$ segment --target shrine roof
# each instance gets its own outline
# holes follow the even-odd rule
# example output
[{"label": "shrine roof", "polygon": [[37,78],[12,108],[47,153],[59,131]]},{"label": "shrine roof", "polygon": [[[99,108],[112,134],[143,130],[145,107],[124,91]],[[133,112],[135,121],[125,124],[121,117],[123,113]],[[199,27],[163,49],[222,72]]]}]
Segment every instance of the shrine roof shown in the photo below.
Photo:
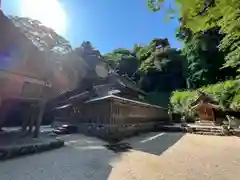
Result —
[{"label": "shrine roof", "polygon": [[167,109],[160,106],[154,105],[147,103],[138,101],[125,98],[114,95],[106,95],[108,96],[104,96],[93,98],[91,99],[86,101],[85,103],[88,103],[102,100],[107,99],[114,99],[122,101],[129,102],[140,105],[149,106],[147,107],[152,107],[162,109],[168,110]]},{"label": "shrine roof", "polygon": [[215,98],[208,94],[204,92],[200,91],[198,91],[198,97],[195,101],[190,104],[191,108],[192,107],[200,103],[207,103],[217,106],[215,105],[219,105],[219,104],[215,99]]},{"label": "shrine roof", "polygon": [[201,102],[202,103],[199,103],[191,107],[192,110],[195,110],[199,108],[204,107],[215,109],[219,109],[221,107],[219,106],[214,104]]}]

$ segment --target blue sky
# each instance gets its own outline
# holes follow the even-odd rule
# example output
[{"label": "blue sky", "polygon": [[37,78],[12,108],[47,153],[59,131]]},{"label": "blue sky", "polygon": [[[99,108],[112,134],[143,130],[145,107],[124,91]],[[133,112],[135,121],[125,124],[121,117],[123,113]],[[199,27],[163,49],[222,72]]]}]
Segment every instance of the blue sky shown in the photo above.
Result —
[{"label": "blue sky", "polygon": [[[172,47],[180,48],[181,44],[175,39],[175,32],[178,25],[177,19],[169,22],[164,21],[164,11],[153,13],[148,10],[146,0],[60,0],[61,4],[67,15],[67,28],[64,37],[69,40],[72,46],[75,47],[80,45],[82,41],[90,41],[98,49],[103,53],[109,52],[116,48],[122,47],[123,48],[131,48],[135,43],[144,44],[149,43],[154,38],[168,38]],[[2,8],[5,13],[9,15],[20,15],[20,10],[19,5],[22,0],[2,0]]]}]

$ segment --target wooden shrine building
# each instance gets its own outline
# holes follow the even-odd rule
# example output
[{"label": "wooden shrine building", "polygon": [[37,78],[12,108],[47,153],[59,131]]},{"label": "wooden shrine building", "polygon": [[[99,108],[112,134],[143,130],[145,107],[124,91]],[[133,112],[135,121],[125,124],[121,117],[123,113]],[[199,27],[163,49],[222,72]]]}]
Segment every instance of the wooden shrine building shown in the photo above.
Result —
[{"label": "wooden shrine building", "polygon": [[126,136],[141,131],[145,131],[153,129],[156,124],[160,123],[164,123],[169,120],[167,109],[154,105],[149,104],[140,100],[147,94],[136,87],[135,84],[126,78],[120,76],[112,70],[103,82],[97,85],[92,84],[91,88],[82,91],[76,90],[62,94],[66,98],[61,97],[61,101],[58,103],[58,107],[54,109],[54,115],[56,123],[65,124],[72,124],[79,127],[79,131],[88,134],[104,137],[115,136],[113,137]]},{"label": "wooden shrine building", "polygon": [[217,120],[216,113],[219,108],[218,103],[211,97],[205,93],[200,91],[198,91],[198,95],[199,97],[192,103],[191,104],[191,110],[193,110],[198,116],[200,124],[201,122],[213,124],[218,124]]}]

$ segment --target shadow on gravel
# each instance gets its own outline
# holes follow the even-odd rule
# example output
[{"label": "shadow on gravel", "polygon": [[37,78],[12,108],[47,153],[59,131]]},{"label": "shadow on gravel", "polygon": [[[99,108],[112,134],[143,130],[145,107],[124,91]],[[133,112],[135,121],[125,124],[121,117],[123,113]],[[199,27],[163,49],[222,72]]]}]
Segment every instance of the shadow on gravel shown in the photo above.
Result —
[{"label": "shadow on gravel", "polygon": [[179,141],[184,135],[184,133],[175,133],[153,132],[155,133],[151,133],[141,134],[141,135],[126,139],[120,142],[112,142],[104,146],[108,149],[114,152],[115,153],[119,153],[126,152],[132,149],[156,155],[159,155],[165,151]]},{"label": "shadow on gravel", "polygon": [[[136,150],[152,154],[159,155],[172,146],[185,134],[181,133],[161,133],[155,132],[153,133],[148,133],[123,140],[125,141],[107,143],[99,139],[82,135],[76,135],[62,136],[62,139],[65,140],[66,146],[60,149],[30,156],[10,160],[3,163],[0,162],[0,167],[1,180],[18,179],[30,179],[33,177],[37,180],[63,179],[80,180],[78,179],[105,180],[111,176],[112,170],[121,160],[121,154],[127,151]],[[12,169],[16,169],[13,174]]]},{"label": "shadow on gravel", "polygon": [[160,155],[161,154],[172,146],[180,140],[184,135],[184,133],[160,133],[156,134],[152,133],[148,133],[146,137],[146,135],[139,136],[139,137],[127,140],[126,140],[132,148],[132,149],[148,153],[156,155]]},{"label": "shadow on gravel", "polygon": [[110,150],[111,150],[116,153],[125,152],[130,151],[128,150],[132,149],[131,145],[128,143],[124,142],[121,142],[117,143],[112,143],[105,145],[106,148]]}]

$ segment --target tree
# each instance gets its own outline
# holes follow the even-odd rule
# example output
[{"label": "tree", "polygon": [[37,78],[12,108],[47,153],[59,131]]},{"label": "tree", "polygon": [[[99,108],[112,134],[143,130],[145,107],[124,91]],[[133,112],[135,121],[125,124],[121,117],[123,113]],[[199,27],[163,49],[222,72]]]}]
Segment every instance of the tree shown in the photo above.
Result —
[{"label": "tree", "polygon": [[177,35],[180,39],[184,41],[184,46],[182,50],[183,55],[186,56],[187,64],[188,68],[187,69],[187,80],[189,88],[198,88],[205,85],[212,84],[231,78],[236,76],[236,69],[232,68],[227,68],[221,69],[221,68],[225,62],[224,57],[225,57],[225,53],[219,50],[218,46],[223,37],[219,32],[218,28],[214,28],[205,32],[199,33],[193,33],[188,29],[181,29]]},{"label": "tree", "polygon": [[112,53],[108,53],[104,55],[104,58],[108,65],[114,69],[115,71],[119,73],[119,75],[125,75],[131,78],[134,76],[138,69],[139,65],[139,61],[134,52],[131,52],[130,50],[122,48],[117,48],[119,49],[115,49]]},{"label": "tree", "polygon": [[185,83],[183,69],[183,58],[180,54],[180,51],[171,48],[168,39],[160,39],[156,38],[151,41],[148,45],[141,45],[135,44],[132,50],[121,48],[116,49],[112,52],[104,55],[106,62],[121,75],[125,75],[131,78],[138,83],[140,87],[144,90],[149,92],[154,91],[170,91],[174,89],[181,88],[185,87]]},{"label": "tree", "polygon": [[141,64],[139,70],[141,73],[141,77],[139,83],[142,88],[147,91],[172,91],[172,90],[185,87],[184,72],[184,62],[183,58],[178,50],[171,48],[168,39],[153,39],[148,46],[142,47],[139,51],[139,55]]},{"label": "tree", "polygon": [[[219,46],[220,50],[226,53],[225,59],[225,63],[222,67],[230,67],[237,68],[238,71],[240,71],[240,38],[240,17],[239,15],[240,1],[238,0],[181,0],[176,0],[175,2],[180,5],[180,15],[182,19],[182,26],[190,29],[194,33],[199,33],[206,32],[214,28],[219,28],[219,33],[225,36],[221,40]],[[148,4],[149,8],[153,11],[157,11],[161,9],[161,6],[164,0],[148,0]]]},{"label": "tree", "polygon": [[57,54],[61,55],[72,51],[72,48],[69,42],[65,38],[58,34],[52,29],[43,25],[42,23],[37,20],[29,19],[31,18],[13,16],[9,16],[9,18],[12,22],[37,48],[41,51],[57,53]]}]

